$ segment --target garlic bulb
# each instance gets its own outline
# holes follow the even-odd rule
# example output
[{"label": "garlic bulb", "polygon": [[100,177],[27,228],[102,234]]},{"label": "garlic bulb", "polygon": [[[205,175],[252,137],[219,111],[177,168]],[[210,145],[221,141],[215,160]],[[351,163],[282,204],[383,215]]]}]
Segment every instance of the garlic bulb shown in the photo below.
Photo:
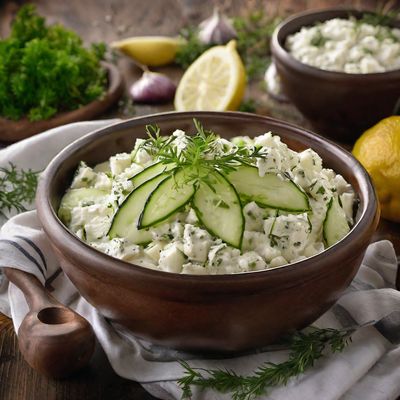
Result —
[{"label": "garlic bulb", "polygon": [[229,21],[227,17],[221,14],[217,8],[215,8],[212,16],[201,23],[199,26],[200,29],[198,34],[199,40],[205,44],[224,44],[228,42],[228,41],[237,37],[237,34],[231,23]]},{"label": "garlic bulb", "polygon": [[130,91],[132,97],[135,102],[142,103],[163,103],[173,99],[176,89],[176,85],[166,76],[162,74],[148,71],[144,71],[142,77],[131,86]]}]

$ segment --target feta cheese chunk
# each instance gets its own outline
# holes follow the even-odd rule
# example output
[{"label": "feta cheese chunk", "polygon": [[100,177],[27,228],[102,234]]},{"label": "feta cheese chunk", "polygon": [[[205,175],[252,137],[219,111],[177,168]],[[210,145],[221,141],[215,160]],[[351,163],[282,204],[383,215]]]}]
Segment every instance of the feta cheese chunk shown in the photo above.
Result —
[{"label": "feta cheese chunk", "polygon": [[203,262],[207,260],[208,253],[212,243],[211,237],[209,233],[203,229],[194,226],[189,224],[185,224],[183,238],[183,250],[185,255],[194,261]]},{"label": "feta cheese chunk", "polygon": [[159,269],[169,272],[180,273],[185,260],[184,254],[182,252],[178,247],[178,243],[170,243],[160,252],[159,263]]}]

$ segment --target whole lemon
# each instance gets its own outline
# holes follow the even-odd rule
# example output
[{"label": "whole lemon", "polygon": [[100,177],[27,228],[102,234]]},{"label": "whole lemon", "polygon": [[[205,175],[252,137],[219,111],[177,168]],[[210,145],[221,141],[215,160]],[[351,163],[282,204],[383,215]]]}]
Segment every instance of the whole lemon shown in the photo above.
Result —
[{"label": "whole lemon", "polygon": [[353,150],[353,154],[361,163],[366,168],[372,179],[376,188],[381,206],[382,216],[387,219],[398,222],[400,222],[400,116],[392,116],[382,120],[374,126],[362,134],[355,144]]}]

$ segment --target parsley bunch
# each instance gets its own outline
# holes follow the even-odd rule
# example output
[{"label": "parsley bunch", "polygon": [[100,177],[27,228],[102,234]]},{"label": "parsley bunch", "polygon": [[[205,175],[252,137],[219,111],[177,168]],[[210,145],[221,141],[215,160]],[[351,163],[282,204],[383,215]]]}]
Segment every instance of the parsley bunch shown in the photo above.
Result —
[{"label": "parsley bunch", "polygon": [[26,116],[30,121],[34,121],[47,119],[59,112],[76,109],[100,97],[104,92],[106,80],[105,72],[100,63],[105,51],[105,45],[93,45],[90,50],[83,47],[81,38],[75,33],[58,24],[47,27],[45,19],[37,14],[34,6],[29,4],[22,7],[17,14],[11,28],[11,33],[9,37],[0,41],[0,116],[14,120],[18,120]]}]

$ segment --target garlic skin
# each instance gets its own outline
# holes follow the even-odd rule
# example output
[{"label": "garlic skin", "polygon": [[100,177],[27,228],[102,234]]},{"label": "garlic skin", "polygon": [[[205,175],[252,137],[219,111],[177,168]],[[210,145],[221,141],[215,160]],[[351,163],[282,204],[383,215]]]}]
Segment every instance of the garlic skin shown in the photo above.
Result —
[{"label": "garlic skin", "polygon": [[201,42],[205,44],[224,44],[232,39],[237,38],[237,34],[235,30],[230,22],[226,16],[221,14],[217,8],[214,11],[212,16],[204,21],[199,25],[200,31],[199,29],[198,37]]},{"label": "garlic skin", "polygon": [[176,86],[168,77],[162,74],[148,71],[144,71],[142,77],[131,86],[130,93],[134,101],[138,103],[152,104],[153,103],[163,103],[172,100],[175,94]]}]

